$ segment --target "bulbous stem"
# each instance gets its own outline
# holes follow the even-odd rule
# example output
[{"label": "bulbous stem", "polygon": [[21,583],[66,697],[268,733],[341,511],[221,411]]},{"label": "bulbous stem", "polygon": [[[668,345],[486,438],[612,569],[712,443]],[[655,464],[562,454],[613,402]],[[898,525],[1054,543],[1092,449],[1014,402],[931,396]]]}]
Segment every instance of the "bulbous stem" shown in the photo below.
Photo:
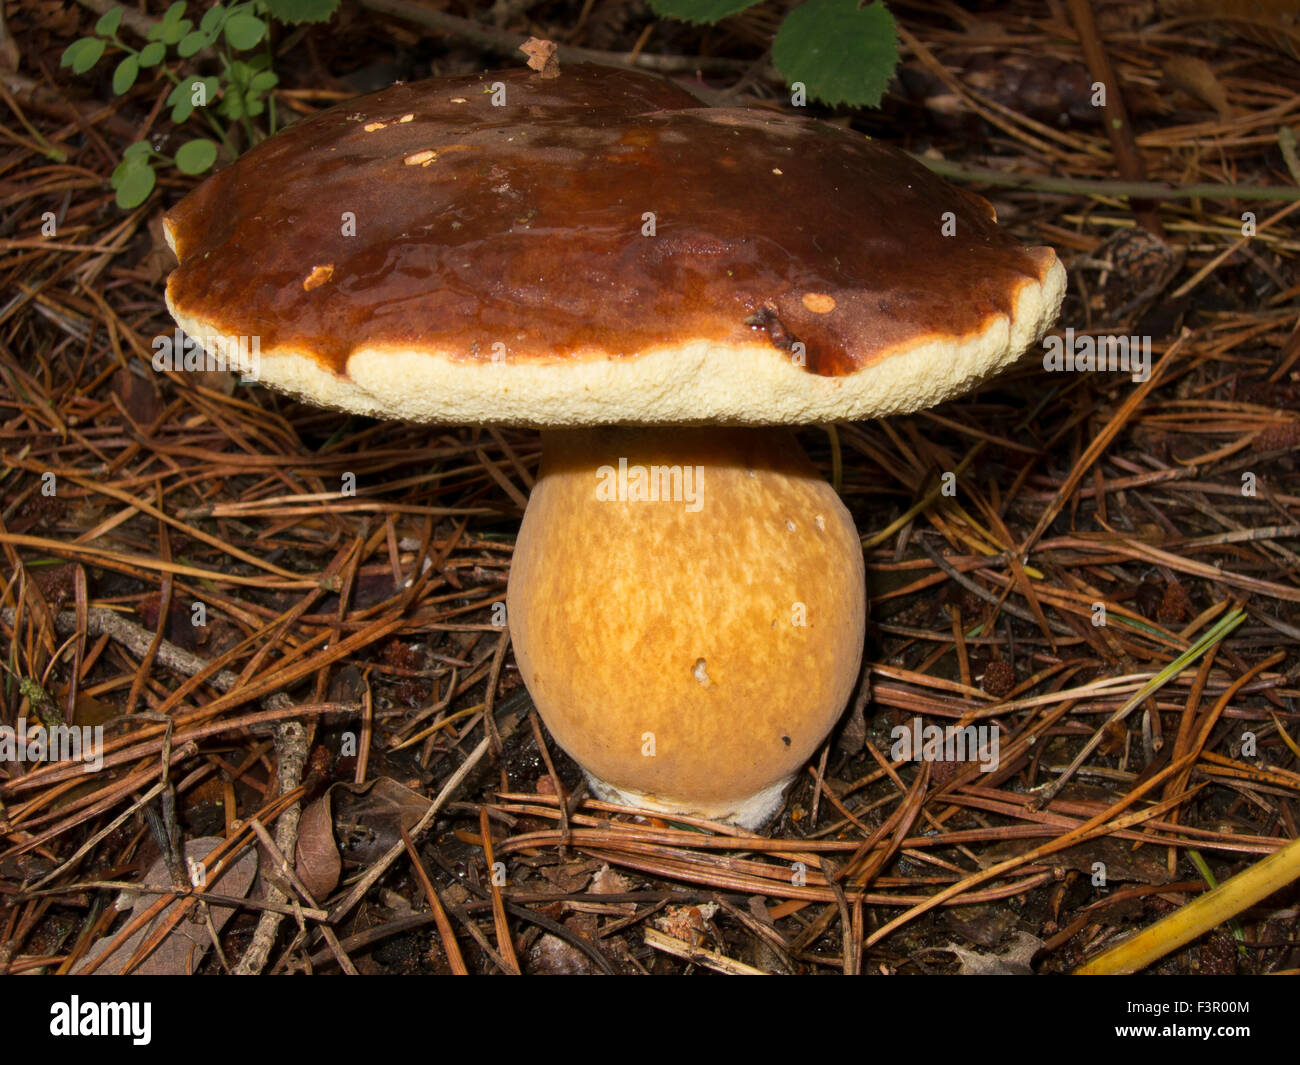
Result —
[{"label": "bulbous stem", "polygon": [[862,653],[866,603],[861,543],[847,510],[786,430],[729,428],[651,429],[569,430],[544,434],[544,462],[517,540],[508,593],[509,624],[521,675],[553,737],[587,771],[597,795],[667,813],[688,814],[756,826],[780,809],[783,788],[823,741],[847,702],[857,677]]}]

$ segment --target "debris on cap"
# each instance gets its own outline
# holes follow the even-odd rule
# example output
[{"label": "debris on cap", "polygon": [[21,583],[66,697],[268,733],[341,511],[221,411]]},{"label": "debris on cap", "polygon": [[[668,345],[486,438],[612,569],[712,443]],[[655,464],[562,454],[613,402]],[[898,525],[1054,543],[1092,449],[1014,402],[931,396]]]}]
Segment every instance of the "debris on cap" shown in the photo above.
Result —
[{"label": "debris on cap", "polygon": [[542,78],[554,78],[559,76],[560,70],[557,55],[558,48],[556,44],[548,40],[531,37],[518,49],[528,56],[527,64],[529,68],[539,73]]}]

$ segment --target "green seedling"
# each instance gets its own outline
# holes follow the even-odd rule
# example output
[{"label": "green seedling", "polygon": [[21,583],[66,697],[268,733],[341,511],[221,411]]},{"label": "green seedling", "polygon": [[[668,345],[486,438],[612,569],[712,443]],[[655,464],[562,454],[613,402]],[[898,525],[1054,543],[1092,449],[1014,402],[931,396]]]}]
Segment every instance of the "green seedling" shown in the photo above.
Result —
[{"label": "green seedling", "polygon": [[[859,0],[805,0],[786,15],[772,44],[772,62],[792,88],[801,83],[809,97],[830,105],[877,108],[898,63],[898,37],[894,19],[882,1],[859,7]],[[660,16],[709,25],[754,6],[762,0],[651,0],[651,8]]]},{"label": "green seedling", "polygon": [[[238,154],[229,135],[229,123],[239,122],[249,146],[276,132],[275,101],[271,91],[279,82],[272,65],[270,20],[286,23],[328,20],[337,8],[340,0],[257,0],[212,6],[196,25],[188,16],[185,0],[176,0],[161,18],[149,27],[143,47],[134,48],[120,37],[124,8],[112,7],[96,22],[93,35],[78,39],[65,49],[60,64],[79,75],[91,72],[111,48],[119,58],[112,74],[112,90],[119,95],[127,94],[147,72],[155,68],[174,85],[166,100],[173,124],[200,123],[216,138],[200,137],[185,141],[172,156],[158,151],[147,141],[135,142],[125,150],[110,179],[119,208],[131,209],[143,203],[154,189],[158,165],[169,165],[186,174],[203,174],[215,163],[221,146],[231,158]],[[195,68],[214,61],[220,64],[219,74],[203,76]]]}]

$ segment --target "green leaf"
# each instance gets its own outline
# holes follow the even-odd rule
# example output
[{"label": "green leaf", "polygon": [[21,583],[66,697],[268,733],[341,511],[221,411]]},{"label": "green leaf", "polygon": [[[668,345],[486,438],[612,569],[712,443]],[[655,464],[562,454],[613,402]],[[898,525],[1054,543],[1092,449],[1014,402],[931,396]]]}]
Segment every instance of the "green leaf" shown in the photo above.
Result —
[{"label": "green leaf", "polygon": [[338,8],[340,0],[264,0],[265,6],[269,14],[278,21],[282,23],[323,22],[331,18]]},{"label": "green leaf", "polygon": [[171,120],[175,124],[183,123],[192,114],[194,107],[192,100],[192,84],[194,79],[184,79],[176,84],[166,101],[167,105],[172,105]]},{"label": "green leaf", "polygon": [[188,58],[214,43],[215,35],[200,30],[188,33],[179,41],[177,48],[179,55],[184,58]]},{"label": "green leaf", "polygon": [[152,42],[145,45],[138,55],[139,65],[144,68],[154,67],[165,58],[166,46],[160,42]]},{"label": "green leaf", "polygon": [[113,92],[118,95],[124,95],[134,84],[139,74],[139,63],[136,55],[128,55],[120,61],[115,70],[112,79]]},{"label": "green leaf", "polygon": [[267,30],[266,22],[251,15],[239,14],[233,16],[226,21],[224,30],[227,41],[235,50],[244,51],[253,48],[261,41]]},{"label": "green leaf", "polygon": [[178,22],[165,24],[162,39],[168,46],[174,46],[190,32],[193,24],[189,19],[182,19]]},{"label": "green leaf", "polygon": [[859,10],[856,0],[806,0],[785,18],[773,42],[772,61],[788,82],[803,82],[809,96],[829,104],[877,107],[898,62],[898,43],[894,18],[880,1]]},{"label": "green leaf", "polygon": [[217,145],[213,141],[205,139],[195,139],[184,144],[177,151],[174,158],[177,168],[187,174],[199,174],[210,168],[217,158]]},{"label": "green leaf", "polygon": [[218,81],[214,76],[202,79],[191,77],[179,81],[167,98],[166,103],[172,105],[171,118],[174,124],[181,124],[195,111],[195,105],[193,101],[195,85],[201,83],[204,87],[204,94],[205,105],[211,104],[217,97],[219,89]]},{"label": "green leaf", "polygon": [[200,23],[200,30],[215,37],[228,13],[227,9],[220,3],[207,10]]},{"label": "green leaf", "polygon": [[123,151],[122,156],[124,162],[139,158],[144,158],[152,155],[152,147],[147,140],[134,142]]},{"label": "green leaf", "polygon": [[168,7],[161,20],[165,24],[178,24],[183,18],[187,8],[186,3],[182,0],[177,0]]},{"label": "green leaf", "polygon": [[249,85],[250,89],[256,92],[262,93],[274,87],[278,84],[278,75],[270,71],[261,71],[253,76]]},{"label": "green leaf", "polygon": [[70,66],[75,74],[83,74],[90,70],[98,61],[104,51],[106,43],[103,39],[87,37],[76,40],[64,50],[60,62],[60,66]]},{"label": "green leaf", "polygon": [[124,161],[112,174],[111,183],[116,190],[116,205],[123,209],[132,209],[143,203],[154,188],[157,176],[148,162],[139,160]]},{"label": "green leaf", "polygon": [[724,18],[756,5],[762,0],[650,0],[650,6],[659,18],[672,18],[696,23],[713,24]]},{"label": "green leaf", "polygon": [[264,109],[264,105],[261,99],[254,93],[249,93],[245,95],[244,105],[245,111],[250,117],[256,117],[263,113]]},{"label": "green leaf", "polygon": [[151,24],[146,34],[146,39],[151,42],[162,41],[164,33],[167,28],[167,23],[163,21],[159,21]]},{"label": "green leaf", "polygon": [[95,27],[96,34],[106,37],[110,37],[115,34],[121,23],[124,12],[123,8],[119,6],[110,9],[99,18]]}]

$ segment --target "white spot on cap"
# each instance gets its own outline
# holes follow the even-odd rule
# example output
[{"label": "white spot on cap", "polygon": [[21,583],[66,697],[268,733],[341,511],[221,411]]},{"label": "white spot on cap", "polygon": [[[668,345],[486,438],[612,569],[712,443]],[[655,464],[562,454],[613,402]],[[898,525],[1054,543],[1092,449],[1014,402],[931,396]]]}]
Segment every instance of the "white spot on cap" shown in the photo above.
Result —
[{"label": "white spot on cap", "polygon": [[821,314],[830,313],[836,306],[836,301],[829,295],[821,293],[804,293],[801,301],[806,309],[814,313]]}]

